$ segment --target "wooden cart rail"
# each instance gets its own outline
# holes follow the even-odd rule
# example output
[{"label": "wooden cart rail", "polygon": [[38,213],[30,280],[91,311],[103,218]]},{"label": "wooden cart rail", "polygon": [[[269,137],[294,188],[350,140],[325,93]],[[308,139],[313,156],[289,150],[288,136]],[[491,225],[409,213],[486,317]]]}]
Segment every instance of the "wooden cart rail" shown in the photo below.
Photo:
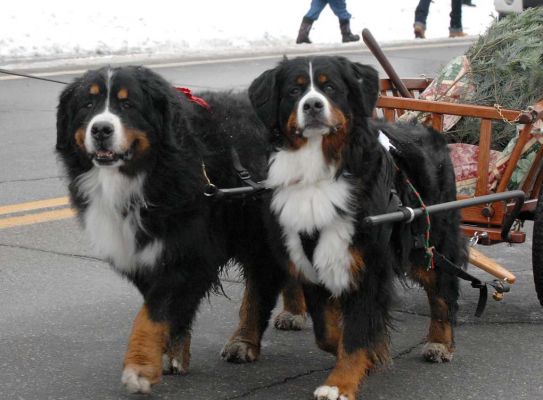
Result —
[{"label": "wooden cart rail", "polygon": [[[502,192],[507,190],[509,182],[536,121],[543,119],[543,112],[531,112],[467,104],[423,100],[418,98],[419,94],[431,83],[431,79],[426,78],[402,79],[402,81],[414,98],[407,98],[401,97],[390,80],[382,79],[380,83],[380,96],[377,103],[377,107],[387,121],[394,121],[406,111],[417,111],[429,114],[430,125],[440,133],[443,129],[443,120],[445,115],[454,115],[480,119],[480,134],[478,168],[478,176],[475,193],[475,197],[488,194],[489,163],[491,146],[492,126],[492,121],[506,121],[510,123],[523,125],[517,141],[503,174],[498,183],[496,192]],[[470,235],[474,233],[483,231],[488,234],[486,244],[495,243],[501,241],[500,228],[508,211],[508,205],[502,202],[485,205],[470,207],[462,210],[463,227],[466,234]],[[543,183],[542,165],[543,161],[543,146],[539,151],[522,188],[528,197],[523,212],[533,212]],[[526,233],[519,231],[510,238],[514,242],[524,242]]]}]

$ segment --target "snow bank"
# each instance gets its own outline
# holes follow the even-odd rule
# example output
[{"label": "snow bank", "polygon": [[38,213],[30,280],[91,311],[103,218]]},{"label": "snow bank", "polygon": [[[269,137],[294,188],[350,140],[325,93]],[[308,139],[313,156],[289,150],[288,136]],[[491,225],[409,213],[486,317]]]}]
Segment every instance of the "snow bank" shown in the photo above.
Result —
[{"label": "snow bank", "polygon": [[[83,2],[71,0],[43,0],[39,1],[10,1],[3,4],[0,13],[0,62],[25,59],[80,57],[127,54],[178,54],[197,55],[203,53],[225,53],[242,50],[249,52],[272,48],[295,47],[294,43],[301,20],[309,6],[311,0],[201,0],[197,1],[177,0],[132,1],[96,0]],[[412,30],[414,10],[419,0],[348,1],[348,8],[353,16],[351,24],[353,31],[360,32],[363,27],[369,28],[380,43],[414,38]],[[464,30],[470,34],[481,34],[492,21],[494,11],[490,0],[477,0],[477,7],[463,7]],[[339,43],[340,37],[337,19],[327,7],[311,32],[311,38],[316,45]],[[428,23],[427,38],[448,37],[450,0],[432,2]]]}]

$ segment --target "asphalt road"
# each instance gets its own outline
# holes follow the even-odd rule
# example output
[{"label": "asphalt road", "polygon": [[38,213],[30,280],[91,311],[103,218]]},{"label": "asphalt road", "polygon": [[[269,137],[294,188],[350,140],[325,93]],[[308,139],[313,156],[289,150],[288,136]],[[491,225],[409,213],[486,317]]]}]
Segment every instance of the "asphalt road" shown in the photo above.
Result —
[{"label": "asphalt road", "polygon": [[[67,399],[122,399],[143,398],[125,394],[120,384],[121,363],[132,321],[141,303],[141,297],[131,285],[114,274],[105,263],[94,256],[74,219],[66,218],[64,200],[66,192],[54,153],[56,100],[63,85],[25,79],[6,79],[0,76],[0,301],[0,400]],[[528,242],[518,246],[499,245],[479,249],[498,260],[517,275],[517,282],[502,303],[490,300],[483,318],[473,318],[478,294],[468,285],[463,285],[455,358],[451,364],[429,365],[420,358],[421,344],[428,325],[428,311],[424,294],[417,288],[399,288],[402,297],[395,307],[396,328],[393,334],[394,364],[387,370],[374,372],[362,386],[360,399],[543,399],[543,337],[542,332],[543,314],[533,289],[531,267],[531,226],[527,224]],[[232,271],[223,283],[228,296],[213,296],[202,304],[194,329],[190,372],[186,377],[166,376],[150,397],[154,399],[309,399],[313,390],[325,377],[334,364],[334,359],[316,347],[309,327],[300,332],[281,332],[270,328],[265,336],[261,361],[248,365],[231,365],[220,360],[219,350],[237,323],[237,310],[243,287]],[[210,60],[189,64],[180,59],[169,65],[155,65],[155,69],[175,84],[200,89],[243,89],[261,72],[277,63],[281,54],[262,57],[233,60]],[[468,44],[451,40],[445,45],[393,48],[386,52],[401,76],[433,75],[449,59],[464,52]],[[371,55],[354,47],[342,47],[343,54],[354,60],[376,65]],[[59,80],[68,81],[75,76],[61,71],[45,71]]]}]

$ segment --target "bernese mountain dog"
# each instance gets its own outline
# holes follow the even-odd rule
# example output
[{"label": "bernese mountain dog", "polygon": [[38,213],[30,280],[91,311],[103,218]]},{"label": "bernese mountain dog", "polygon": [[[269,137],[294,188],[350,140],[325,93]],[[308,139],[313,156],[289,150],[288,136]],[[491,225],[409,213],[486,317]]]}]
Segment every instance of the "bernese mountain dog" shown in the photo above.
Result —
[{"label": "bernese mountain dog", "polygon": [[149,392],[153,384],[159,382],[163,371],[181,373],[188,368],[191,325],[200,302],[211,290],[220,290],[219,269],[232,258],[242,265],[247,282],[243,307],[240,311],[240,325],[223,349],[223,357],[231,362],[255,361],[260,351],[260,341],[285,276],[287,258],[281,259],[280,231],[271,218],[269,202],[271,193],[219,200],[213,197],[213,188],[231,188],[243,185],[237,173],[240,165],[251,171],[254,182],[264,179],[267,168],[266,130],[255,114],[246,93],[207,93],[202,95],[207,102],[176,90],[157,74],[145,67],[131,67],[93,69],[74,81],[62,92],[58,106],[56,151],[66,171],[71,202],[98,255],[109,261],[114,270],[131,281],[143,295],[144,303],[135,319],[125,356],[122,382],[130,392]]},{"label": "bernese mountain dog", "polygon": [[279,222],[292,267],[296,272],[303,287],[307,309],[312,319],[317,346],[336,355],[336,365],[323,384],[314,391],[315,399],[355,399],[359,384],[370,368],[389,361],[389,343],[390,311],[394,293],[393,278],[408,276],[423,286],[427,294],[431,311],[430,329],[422,352],[426,360],[436,362],[450,361],[454,350],[453,326],[457,309],[458,279],[442,271],[433,262],[433,251],[437,251],[453,263],[465,266],[467,253],[460,227],[459,211],[449,211],[416,220],[409,224],[400,223],[372,228],[363,223],[365,217],[397,210],[400,204],[414,208],[455,200],[456,193],[453,169],[444,137],[421,125],[393,125],[371,119],[379,92],[378,73],[372,68],[341,57],[318,56],[284,60],[276,67],[261,74],[250,86],[249,95],[257,114],[268,129],[268,140],[274,149],[269,158],[267,186],[273,190],[271,209]]}]

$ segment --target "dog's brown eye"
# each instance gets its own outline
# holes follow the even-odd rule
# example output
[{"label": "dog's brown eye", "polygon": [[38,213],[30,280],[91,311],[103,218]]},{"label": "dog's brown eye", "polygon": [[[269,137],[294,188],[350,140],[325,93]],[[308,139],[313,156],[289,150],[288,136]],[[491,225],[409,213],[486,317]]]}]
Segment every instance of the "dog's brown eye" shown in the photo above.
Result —
[{"label": "dog's brown eye", "polygon": [[121,108],[127,110],[125,109],[129,109],[133,106],[132,105],[129,101],[125,100],[126,101],[122,101],[120,105],[121,105]]},{"label": "dog's brown eye", "polygon": [[93,106],[93,102],[89,102],[85,103],[83,108],[91,108]]}]

